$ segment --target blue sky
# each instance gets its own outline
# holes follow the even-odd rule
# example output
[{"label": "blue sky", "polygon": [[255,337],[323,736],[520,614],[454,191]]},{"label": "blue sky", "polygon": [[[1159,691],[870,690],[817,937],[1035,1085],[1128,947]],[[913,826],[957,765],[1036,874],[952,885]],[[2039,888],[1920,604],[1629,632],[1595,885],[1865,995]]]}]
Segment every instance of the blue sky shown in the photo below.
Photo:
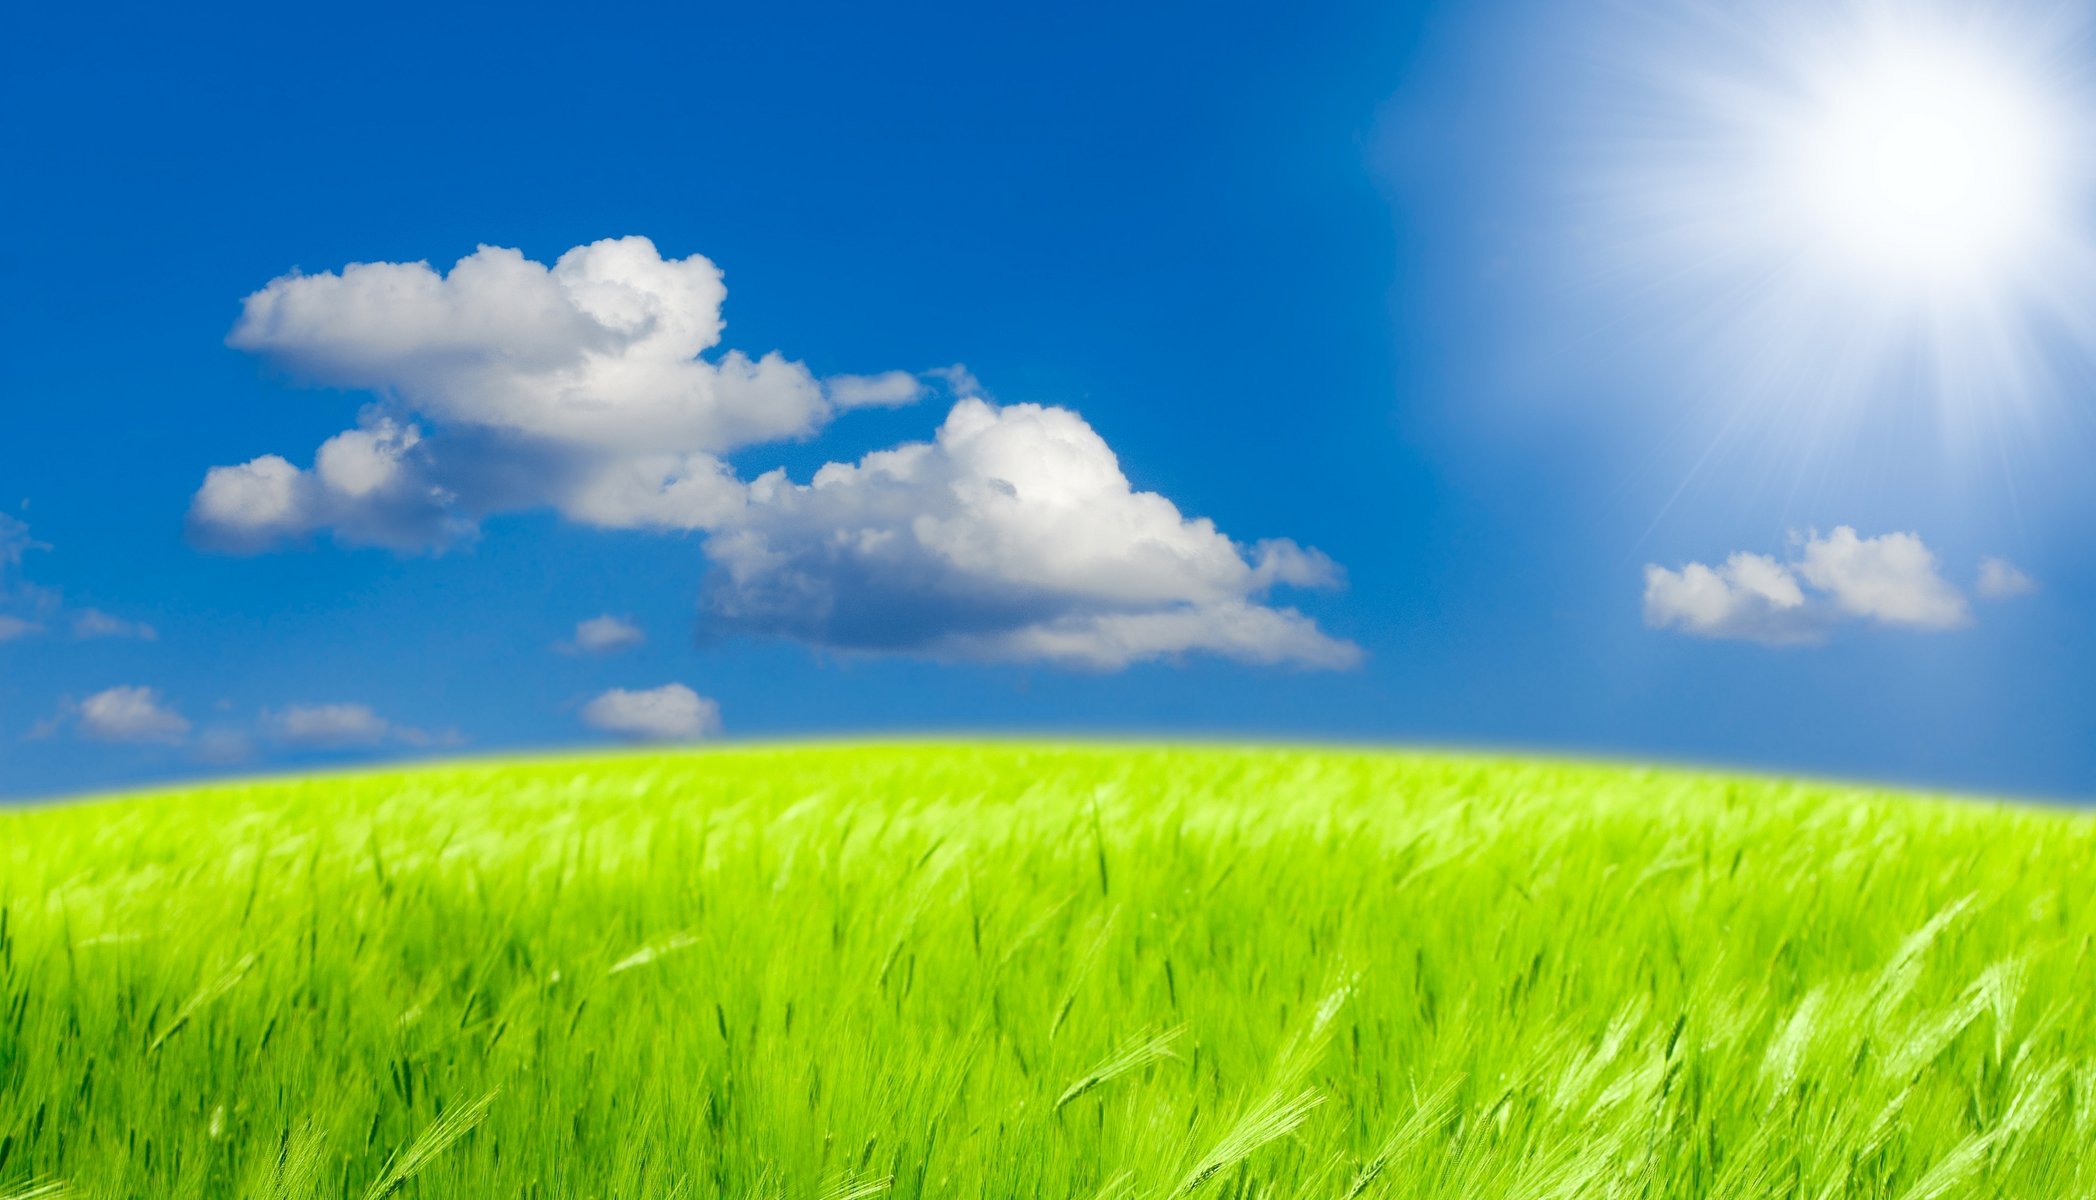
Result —
[{"label": "blue sky", "polygon": [[[1721,31],[1572,4],[926,7],[605,5],[565,15],[466,5],[218,10],[17,8],[4,38],[9,229],[0,388],[0,796],[52,794],[236,770],[667,737],[988,730],[1489,744],[2084,797],[2096,772],[2092,429],[2081,335],[2032,305],[2011,360],[1922,335],[1851,380],[1869,310],[1687,271],[1715,177],[1681,178],[1667,94],[1623,85],[1620,62],[1704,53],[1719,74],[1743,56]],[[720,496],[590,491],[664,452]],[[693,285],[620,328],[581,279]],[[804,490],[817,468],[933,439],[903,472]],[[727,350],[785,356],[771,382],[724,392]],[[358,429],[364,485],[320,474],[318,448]],[[439,278],[482,245],[518,252],[488,287]],[[651,332],[719,315],[719,341],[649,349]],[[691,406],[773,424],[762,435],[693,431]],[[2051,256],[2047,294],[2087,287],[2079,260]],[[667,398],[612,419],[561,404],[627,404],[636,388]],[[403,264],[352,287],[326,284],[352,263]],[[289,474],[210,478],[274,454]],[[605,647],[578,648],[577,623],[604,616]],[[1743,241],[1724,260],[1745,278],[1765,261]],[[2068,40],[2054,64],[2073,77],[2088,47]]]}]

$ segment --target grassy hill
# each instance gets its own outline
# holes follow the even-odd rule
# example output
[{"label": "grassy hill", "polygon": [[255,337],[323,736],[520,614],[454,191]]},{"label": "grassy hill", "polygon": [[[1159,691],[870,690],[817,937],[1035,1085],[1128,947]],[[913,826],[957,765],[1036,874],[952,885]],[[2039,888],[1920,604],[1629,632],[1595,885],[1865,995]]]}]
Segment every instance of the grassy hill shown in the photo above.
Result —
[{"label": "grassy hill", "polygon": [[2085,816],[1689,773],[1377,753],[976,745],[756,749],[482,765],[239,785],[0,815],[0,1195],[116,1197],[969,1198],[1369,1197],[1936,1198],[2096,1196],[2096,822]]}]

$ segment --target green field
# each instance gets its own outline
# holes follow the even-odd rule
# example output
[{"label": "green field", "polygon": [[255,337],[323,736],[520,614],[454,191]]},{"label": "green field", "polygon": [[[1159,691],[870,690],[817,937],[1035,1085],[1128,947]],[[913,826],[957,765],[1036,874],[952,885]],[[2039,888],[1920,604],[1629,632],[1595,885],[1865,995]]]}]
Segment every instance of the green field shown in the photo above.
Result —
[{"label": "green field", "polygon": [[785,747],[484,765],[236,785],[0,815],[0,1197],[541,1197],[545,1198],[1172,1197],[2072,1198],[2096,1193],[2096,819],[2055,812],[1698,774],[1475,758],[1342,752],[978,746]]}]

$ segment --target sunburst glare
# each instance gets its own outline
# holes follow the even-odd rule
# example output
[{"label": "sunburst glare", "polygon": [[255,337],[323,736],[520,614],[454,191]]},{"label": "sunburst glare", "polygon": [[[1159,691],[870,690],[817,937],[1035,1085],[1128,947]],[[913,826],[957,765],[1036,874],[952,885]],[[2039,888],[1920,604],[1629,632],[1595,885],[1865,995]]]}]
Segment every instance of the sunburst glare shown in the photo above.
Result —
[{"label": "sunburst glare", "polygon": [[2085,27],[2032,4],[1861,3],[1709,8],[1640,35],[1624,105],[1608,113],[1602,151],[1580,161],[1602,204],[1601,268],[1655,305],[1652,335],[1688,343],[1728,438],[1757,434],[1762,446],[1800,463],[1829,453],[1858,431],[1894,424],[1956,453],[1984,446],[1992,458],[2018,426],[2027,437],[2057,401],[2060,368],[2096,345],[2081,296],[2096,279],[2096,256],[2082,213],[2089,172],[2080,134],[2088,111],[2082,83],[2070,65]]}]

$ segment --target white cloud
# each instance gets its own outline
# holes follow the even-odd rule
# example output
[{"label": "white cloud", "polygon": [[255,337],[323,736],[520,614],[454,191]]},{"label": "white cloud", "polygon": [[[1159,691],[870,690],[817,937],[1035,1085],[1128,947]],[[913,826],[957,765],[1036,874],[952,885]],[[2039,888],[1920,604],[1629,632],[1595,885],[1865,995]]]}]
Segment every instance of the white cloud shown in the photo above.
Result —
[{"label": "white cloud", "polygon": [[871,407],[899,407],[909,405],[921,399],[925,392],[922,382],[909,372],[895,370],[872,376],[834,376],[825,381],[825,390],[830,402],[840,409]]},{"label": "white cloud", "polygon": [[1999,600],[2019,597],[2036,592],[2038,585],[2034,579],[2006,559],[1998,557],[1987,557],[1981,561],[1976,588],[1978,595],[1988,600]]},{"label": "white cloud", "polygon": [[1717,568],[1693,562],[1676,571],[1650,564],[1645,569],[1644,613],[1647,625],[1709,637],[1787,644],[1820,641],[1840,619],[1857,619],[1897,628],[1944,631],[1970,623],[1970,610],[1964,596],[1941,576],[1937,558],[1916,535],[1900,532],[1862,539],[1851,526],[1840,526],[1824,537],[1814,533],[1799,540],[1797,560],[1784,564],[1768,556],[1737,552]]},{"label": "white cloud", "polygon": [[391,728],[390,724],[367,705],[342,703],[293,705],[264,715],[264,725],[277,740],[304,746],[370,746],[384,742]]},{"label": "white cloud", "polygon": [[612,689],[593,698],[581,709],[581,719],[592,728],[630,738],[653,741],[689,741],[716,735],[721,731],[719,708],[714,700],[701,696],[685,685],[673,683],[649,690]]},{"label": "white cloud", "polygon": [[191,505],[191,524],[216,546],[228,548],[253,546],[263,548],[280,537],[302,532],[313,522],[300,495],[305,486],[301,471],[286,459],[274,454],[261,456],[243,464],[210,468]]},{"label": "white cloud", "polygon": [[0,614],[0,643],[32,636],[43,631],[44,627],[39,623],[10,615]]},{"label": "white cloud", "polygon": [[572,638],[559,646],[564,652],[603,655],[612,654],[641,645],[646,641],[644,632],[629,620],[606,614],[578,622]]},{"label": "white cloud", "polygon": [[[513,250],[483,247],[442,274],[425,263],[361,263],[333,273],[284,276],[249,297],[229,341],[318,384],[372,391],[380,401],[317,451],[308,469],[274,453],[209,471],[190,508],[191,535],[204,546],[249,553],[325,530],[343,542],[431,550],[467,538],[489,514],[549,507],[584,525],[701,533],[716,569],[703,601],[711,621],[724,630],[787,636],[840,650],[985,660],[1042,660],[1104,669],[1194,653],[1330,669],[1359,662],[1360,648],[1327,635],[1302,613],[1264,601],[1275,586],[1336,587],[1339,572],[1325,556],[1283,540],[1241,546],[1159,494],[1133,491],[1108,445],[1075,413],[1054,407],[990,405],[966,367],[817,378],[779,355],[720,354],[722,275],[706,258],[664,259],[644,237],[577,246],[546,267]],[[913,402],[931,382],[957,398],[936,438],[825,466],[804,486],[776,472],[746,483],[724,458],[737,448],[813,435],[843,409]]]},{"label": "white cloud", "polygon": [[707,453],[637,455],[601,465],[567,489],[561,509],[572,520],[604,528],[690,530],[707,528],[732,518],[746,503],[746,487],[726,463]]},{"label": "white cloud", "polygon": [[1327,636],[1298,611],[1265,607],[1258,598],[1275,585],[1318,587],[1336,585],[1339,572],[1325,556],[1281,540],[1241,548],[1204,519],[1187,519],[1166,497],[1132,490],[1110,448],[1075,412],[1033,405],[996,407],[972,397],[958,402],[933,440],[869,454],[856,464],[830,463],[803,486],[774,471],[751,484],[747,508],[708,537],[706,551],[716,567],[702,603],[722,628],[785,636],[836,649],[986,660],[1046,660],[1109,670],[1147,659],[1204,651],[1253,662],[1344,668],[1360,661],[1359,648]]},{"label": "white cloud", "polygon": [[262,729],[275,741],[292,746],[321,749],[340,749],[377,746],[389,742],[419,746],[456,743],[456,734],[440,737],[387,720],[366,704],[356,703],[293,704],[262,714]]},{"label": "white cloud", "polygon": [[151,624],[123,619],[94,608],[87,608],[75,615],[72,622],[73,637],[80,639],[113,638],[153,641],[158,639],[158,631]]},{"label": "white cloud", "polygon": [[1704,637],[1748,639],[1779,645],[1815,640],[1822,634],[1822,624],[1790,570],[1766,556],[1738,552],[1716,568],[1693,562],[1676,571],[1649,564],[1645,569],[1644,611],[1646,623],[1655,628],[1674,628]]},{"label": "white cloud", "polygon": [[388,720],[361,703],[295,703],[262,712],[253,724],[213,724],[199,731],[153,687],[120,685],[97,693],[77,703],[66,701],[53,716],[37,722],[28,735],[33,739],[50,737],[70,727],[79,736],[98,741],[188,746],[191,756],[208,763],[229,764],[252,758],[259,739],[281,746],[304,749],[354,749],[393,745],[417,747],[457,746],[465,740],[455,731],[433,733]]},{"label": "white cloud", "polygon": [[1891,533],[1868,539],[1859,538],[1853,528],[1843,525],[1825,537],[1813,536],[1805,542],[1797,573],[1809,584],[1827,593],[1840,612],[1894,626],[1931,630],[1951,629],[1970,623],[1970,610],[1962,594],[1939,575],[1936,557],[1913,533]]},{"label": "white cloud", "polygon": [[191,508],[192,535],[212,548],[247,552],[326,528],[349,542],[405,549],[441,546],[465,536],[488,513],[550,506],[579,521],[606,526],[692,528],[706,520],[713,498],[676,485],[720,474],[717,457],[741,446],[805,437],[822,427],[840,406],[904,403],[917,380],[903,373],[834,379],[829,393],[804,366],[772,353],[753,359],[735,350],[701,358],[719,345],[725,289],[719,269],[701,255],[666,260],[646,238],[630,237],[575,247],[548,267],[509,249],[484,246],[441,274],[426,263],[366,263],[316,275],[288,274],[248,298],[228,341],[317,384],[374,391],[386,404],[319,449],[309,470],[275,454],[210,471]]},{"label": "white cloud", "polygon": [[436,469],[419,451],[423,438],[417,425],[404,425],[376,410],[366,410],[358,427],[332,437],[317,450],[315,468],[304,471],[279,455],[265,455],[240,465],[210,468],[192,503],[188,521],[192,538],[206,548],[235,553],[255,552],[327,527],[342,543],[410,550],[440,547],[470,537],[475,522],[456,509],[457,495],[435,480]]},{"label": "white cloud", "polygon": [[141,686],[118,686],[97,693],[80,702],[74,714],[80,733],[96,741],[173,744],[182,742],[190,732],[191,723],[167,704],[155,689]]}]

